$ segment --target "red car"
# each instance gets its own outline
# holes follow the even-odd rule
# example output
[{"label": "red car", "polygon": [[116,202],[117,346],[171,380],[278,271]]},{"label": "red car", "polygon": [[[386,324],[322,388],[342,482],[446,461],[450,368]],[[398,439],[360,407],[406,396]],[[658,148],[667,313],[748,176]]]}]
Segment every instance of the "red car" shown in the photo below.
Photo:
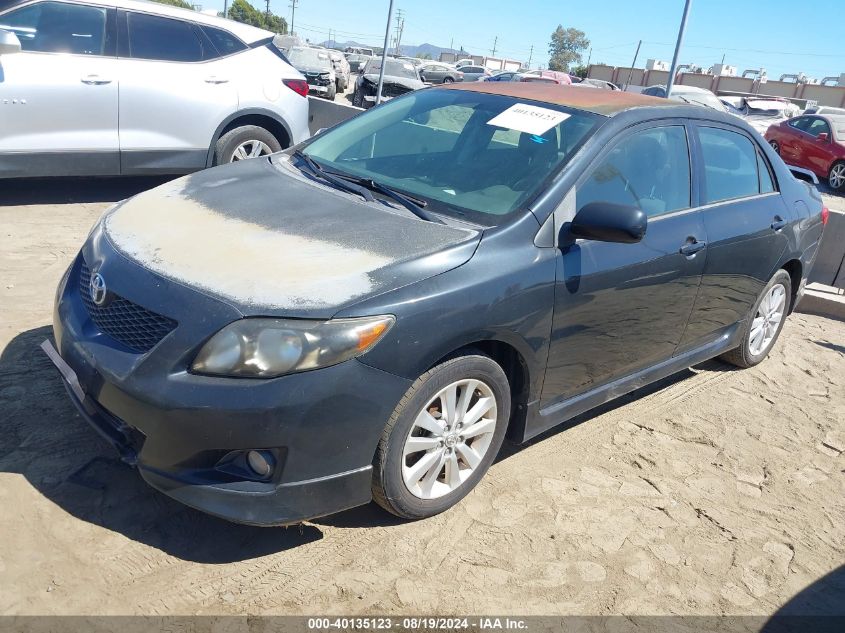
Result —
[{"label": "red car", "polygon": [[766,139],[787,164],[810,170],[821,178],[826,178],[834,190],[845,190],[845,115],[805,115],[792,118],[769,127],[765,135]]}]

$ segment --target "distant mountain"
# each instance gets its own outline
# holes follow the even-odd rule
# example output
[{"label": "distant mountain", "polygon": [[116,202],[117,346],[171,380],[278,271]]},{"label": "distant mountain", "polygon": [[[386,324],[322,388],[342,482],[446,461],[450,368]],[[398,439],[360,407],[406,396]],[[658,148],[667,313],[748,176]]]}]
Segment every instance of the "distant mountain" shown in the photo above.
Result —
[{"label": "distant mountain", "polygon": [[[431,59],[437,60],[442,52],[468,55],[468,52],[444,47],[440,47],[429,43],[425,43],[417,46],[413,45],[401,45],[400,50],[402,55],[413,57],[420,57],[427,54]],[[365,44],[354,41],[336,42],[338,41],[326,41],[319,43],[324,46],[342,49],[348,47],[362,47],[371,48],[380,52],[382,46],[375,46],[371,44]],[[392,52],[391,48],[388,52]]]}]

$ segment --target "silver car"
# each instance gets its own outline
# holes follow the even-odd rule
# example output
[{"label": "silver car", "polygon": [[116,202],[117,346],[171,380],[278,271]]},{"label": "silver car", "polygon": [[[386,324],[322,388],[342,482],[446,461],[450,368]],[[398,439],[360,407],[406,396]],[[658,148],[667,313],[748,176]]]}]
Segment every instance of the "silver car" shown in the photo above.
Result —
[{"label": "silver car", "polygon": [[186,173],[217,164],[273,153],[308,138],[307,84],[273,43],[274,34],[251,26],[162,4],[119,0],[13,0],[0,6],[0,178],[27,176],[60,176]]}]

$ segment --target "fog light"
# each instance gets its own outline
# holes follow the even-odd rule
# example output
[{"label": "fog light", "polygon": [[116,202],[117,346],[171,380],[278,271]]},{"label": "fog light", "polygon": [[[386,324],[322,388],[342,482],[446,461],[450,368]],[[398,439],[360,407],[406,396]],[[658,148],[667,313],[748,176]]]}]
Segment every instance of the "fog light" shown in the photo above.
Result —
[{"label": "fog light", "polygon": [[265,478],[269,477],[272,473],[275,465],[272,455],[268,452],[252,450],[247,453],[247,461],[250,468],[259,476]]}]

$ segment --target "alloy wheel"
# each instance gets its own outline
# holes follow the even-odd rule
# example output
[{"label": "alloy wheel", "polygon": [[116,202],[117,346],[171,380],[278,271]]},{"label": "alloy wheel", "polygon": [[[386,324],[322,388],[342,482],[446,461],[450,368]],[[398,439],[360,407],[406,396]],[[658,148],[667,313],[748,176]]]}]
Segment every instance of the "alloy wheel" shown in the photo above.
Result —
[{"label": "alloy wheel", "polygon": [[779,144],[777,141],[773,140],[771,142],[770,140],[770,145],[777,154],[780,154],[780,149]]},{"label": "alloy wheel", "polygon": [[273,153],[272,149],[264,142],[257,140],[247,140],[236,147],[231,158],[231,162],[269,155]]},{"label": "alloy wheel", "polygon": [[780,324],[784,316],[786,305],[786,291],[783,285],[775,284],[766,294],[758,307],[757,312],[752,322],[748,344],[750,353],[754,356],[758,356],[768,350],[778,332]]},{"label": "alloy wheel", "polygon": [[839,189],[845,186],[845,163],[838,163],[832,167],[829,176],[829,184],[834,189]]},{"label": "alloy wheel", "polygon": [[496,398],[490,386],[480,380],[464,379],[448,385],[431,398],[418,414],[403,447],[402,474],[405,485],[410,493],[421,499],[435,499],[453,492],[467,480],[481,463],[491,444],[495,433],[498,413]]}]

